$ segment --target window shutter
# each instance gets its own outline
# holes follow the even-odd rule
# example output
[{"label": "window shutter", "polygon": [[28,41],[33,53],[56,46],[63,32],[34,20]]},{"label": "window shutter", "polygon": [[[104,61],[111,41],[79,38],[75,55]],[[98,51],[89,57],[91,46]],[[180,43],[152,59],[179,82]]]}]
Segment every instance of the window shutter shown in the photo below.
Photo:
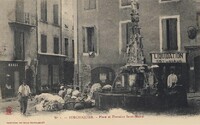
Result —
[{"label": "window shutter", "polygon": [[47,0],[45,0],[44,4],[45,8],[44,6],[45,9],[44,12],[45,14],[44,13],[45,18],[44,18],[46,22],[47,20]]},{"label": "window shutter", "polygon": [[69,43],[68,42],[68,38],[65,38],[65,55],[68,56],[68,49]]},{"label": "window shutter", "polygon": [[89,0],[89,8],[91,9],[95,9],[96,7],[96,0]]},{"label": "window shutter", "polygon": [[14,43],[15,47],[15,49],[14,56],[15,54],[15,59],[19,59],[18,58],[20,55],[21,48],[20,47],[20,35],[19,31],[15,31],[14,33],[15,41],[15,45]]},{"label": "window shutter", "polygon": [[59,38],[55,37],[54,40],[54,52],[55,54],[59,54]]},{"label": "window shutter", "polygon": [[87,27],[87,36],[86,34],[87,38],[87,48],[88,46],[87,50],[88,52],[92,52],[93,51],[93,47],[94,35],[94,28],[90,27]]},{"label": "window shutter", "polygon": [[74,47],[75,49],[74,40],[72,40],[72,55],[73,59],[75,56],[75,52],[73,51],[75,51]]},{"label": "window shutter", "polygon": [[42,21],[47,21],[47,1],[46,0],[42,0],[41,3],[41,17]]},{"label": "window shutter", "polygon": [[41,3],[41,19],[44,20],[44,1],[42,0]]},{"label": "window shutter", "polygon": [[24,0],[17,0],[16,5],[16,21],[24,23]]},{"label": "window shutter", "polygon": [[127,23],[121,23],[121,35],[120,33],[122,40],[121,38],[122,42],[121,40],[122,44],[122,50],[120,51],[124,52],[126,50],[127,44]]},{"label": "window shutter", "polygon": [[94,26],[94,32],[93,37],[94,35],[93,44],[93,49],[96,54],[97,52],[97,35],[98,31],[97,33],[97,28],[98,27]]},{"label": "window shutter", "polygon": [[126,34],[126,45],[130,43],[130,39],[132,32],[132,23],[130,22],[129,21],[126,25],[126,31],[127,29]]},{"label": "window shutter", "polygon": [[58,24],[58,4],[54,4],[56,5],[53,5],[53,12],[54,24]]},{"label": "window shutter", "polygon": [[82,41],[83,45],[83,53],[86,53],[86,42],[85,38],[86,34],[86,28],[84,27],[82,27],[82,39],[83,43]]},{"label": "window shutter", "polygon": [[169,22],[169,40],[170,46],[169,44],[170,48],[168,49],[173,50],[177,50],[178,49],[177,42],[177,19],[170,19]]},{"label": "window shutter", "polygon": [[20,59],[24,60],[24,32],[20,32]]},{"label": "window shutter", "polygon": [[85,10],[89,9],[89,0],[84,0],[84,8]]},{"label": "window shutter", "polygon": [[167,34],[167,20],[162,20],[162,50],[164,50],[164,51],[168,49],[168,45]]},{"label": "window shutter", "polygon": [[46,51],[47,53],[47,36],[45,35],[41,35],[41,52],[45,53]]}]

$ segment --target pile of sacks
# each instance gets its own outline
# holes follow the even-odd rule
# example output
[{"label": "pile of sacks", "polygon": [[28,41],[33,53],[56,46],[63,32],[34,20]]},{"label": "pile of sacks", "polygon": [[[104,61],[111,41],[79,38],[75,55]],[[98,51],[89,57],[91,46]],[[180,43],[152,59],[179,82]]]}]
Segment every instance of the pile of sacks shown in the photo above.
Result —
[{"label": "pile of sacks", "polygon": [[35,107],[36,110],[39,111],[58,111],[63,109],[64,101],[60,96],[47,93],[43,93],[39,95],[36,95],[34,98],[36,102]]},{"label": "pile of sacks", "polygon": [[89,86],[89,91],[85,91],[82,93],[81,93],[77,90],[67,89],[66,95],[65,95],[64,99],[65,103],[64,108],[67,109],[74,109],[78,110],[76,109],[90,108],[94,106],[95,106],[94,93],[94,92],[99,91],[101,91],[102,87],[101,84],[97,83],[93,84],[90,89],[90,87]]},{"label": "pile of sacks", "polygon": [[80,93],[79,90],[74,90],[74,91],[70,88],[68,88],[66,92],[66,94],[64,98],[65,103],[64,108],[65,109],[71,110],[74,109],[78,109],[76,110],[80,109],[83,109],[85,107],[84,100],[86,97],[86,96]]}]

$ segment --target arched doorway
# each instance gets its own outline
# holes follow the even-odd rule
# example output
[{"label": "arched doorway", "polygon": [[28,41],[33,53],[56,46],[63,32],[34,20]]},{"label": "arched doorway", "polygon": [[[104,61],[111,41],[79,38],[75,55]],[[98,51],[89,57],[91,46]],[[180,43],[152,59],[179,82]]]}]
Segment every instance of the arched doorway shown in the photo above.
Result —
[{"label": "arched doorway", "polygon": [[194,86],[195,90],[196,91],[200,91],[200,56],[198,56],[194,58],[194,65],[195,79],[195,88]]},{"label": "arched doorway", "polygon": [[112,84],[114,80],[115,76],[115,72],[110,68],[106,67],[98,67],[94,69],[91,71],[91,82],[94,83],[108,84]]}]

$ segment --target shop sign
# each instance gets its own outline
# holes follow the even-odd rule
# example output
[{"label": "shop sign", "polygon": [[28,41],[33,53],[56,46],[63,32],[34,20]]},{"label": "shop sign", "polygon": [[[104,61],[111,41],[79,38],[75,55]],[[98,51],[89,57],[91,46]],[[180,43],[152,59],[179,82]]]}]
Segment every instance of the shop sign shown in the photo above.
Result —
[{"label": "shop sign", "polygon": [[8,67],[18,67],[18,64],[16,63],[10,63],[9,62]]},{"label": "shop sign", "polygon": [[182,52],[178,52],[174,53],[153,53],[151,54],[152,58],[152,63],[186,63],[186,53]]}]

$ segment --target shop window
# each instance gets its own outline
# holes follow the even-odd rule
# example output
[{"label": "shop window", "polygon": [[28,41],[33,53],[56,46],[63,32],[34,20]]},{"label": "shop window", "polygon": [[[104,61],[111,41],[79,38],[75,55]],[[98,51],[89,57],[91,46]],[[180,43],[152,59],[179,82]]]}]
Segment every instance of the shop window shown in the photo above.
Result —
[{"label": "shop window", "polygon": [[41,0],[41,21],[47,22],[47,0]]},{"label": "shop window", "polygon": [[54,52],[55,54],[59,54],[59,38],[55,37],[54,38]]},{"label": "shop window", "polygon": [[42,34],[41,37],[41,51],[42,53],[46,53],[47,51],[47,36]]},{"label": "shop window", "polygon": [[14,59],[17,60],[24,60],[25,53],[24,52],[24,32],[19,31],[15,31],[14,34]]},{"label": "shop window", "polygon": [[96,0],[84,0],[84,8],[85,10],[96,9]]},{"label": "shop window", "polygon": [[126,6],[130,6],[131,4],[131,0],[121,0],[121,5],[122,7]]},{"label": "shop window", "polygon": [[[49,69],[48,71],[48,65],[42,65],[40,66],[41,70],[41,73],[40,71],[41,75],[41,86],[47,86],[48,84],[48,76],[49,72],[48,74]],[[45,89],[44,87],[43,89]]]},{"label": "shop window", "polygon": [[65,40],[65,55],[68,56],[68,52],[69,46],[68,38],[63,39]]},{"label": "shop window", "polygon": [[57,65],[53,65],[53,73],[52,71],[53,75],[53,84],[58,84],[59,82],[59,66]]},{"label": "shop window", "polygon": [[54,4],[53,7],[53,16],[54,24],[57,24],[58,26],[58,4]]},{"label": "shop window", "polygon": [[161,49],[166,50],[176,50],[178,49],[177,40],[178,42],[177,37],[178,39],[177,34],[178,34],[177,31],[177,18],[170,18],[166,19],[162,19],[162,38],[163,46],[162,46],[163,48]]},{"label": "shop window", "polygon": [[96,38],[95,34],[96,36],[95,31],[95,27],[83,27],[83,53],[86,53],[93,52],[97,53],[97,46]]}]

